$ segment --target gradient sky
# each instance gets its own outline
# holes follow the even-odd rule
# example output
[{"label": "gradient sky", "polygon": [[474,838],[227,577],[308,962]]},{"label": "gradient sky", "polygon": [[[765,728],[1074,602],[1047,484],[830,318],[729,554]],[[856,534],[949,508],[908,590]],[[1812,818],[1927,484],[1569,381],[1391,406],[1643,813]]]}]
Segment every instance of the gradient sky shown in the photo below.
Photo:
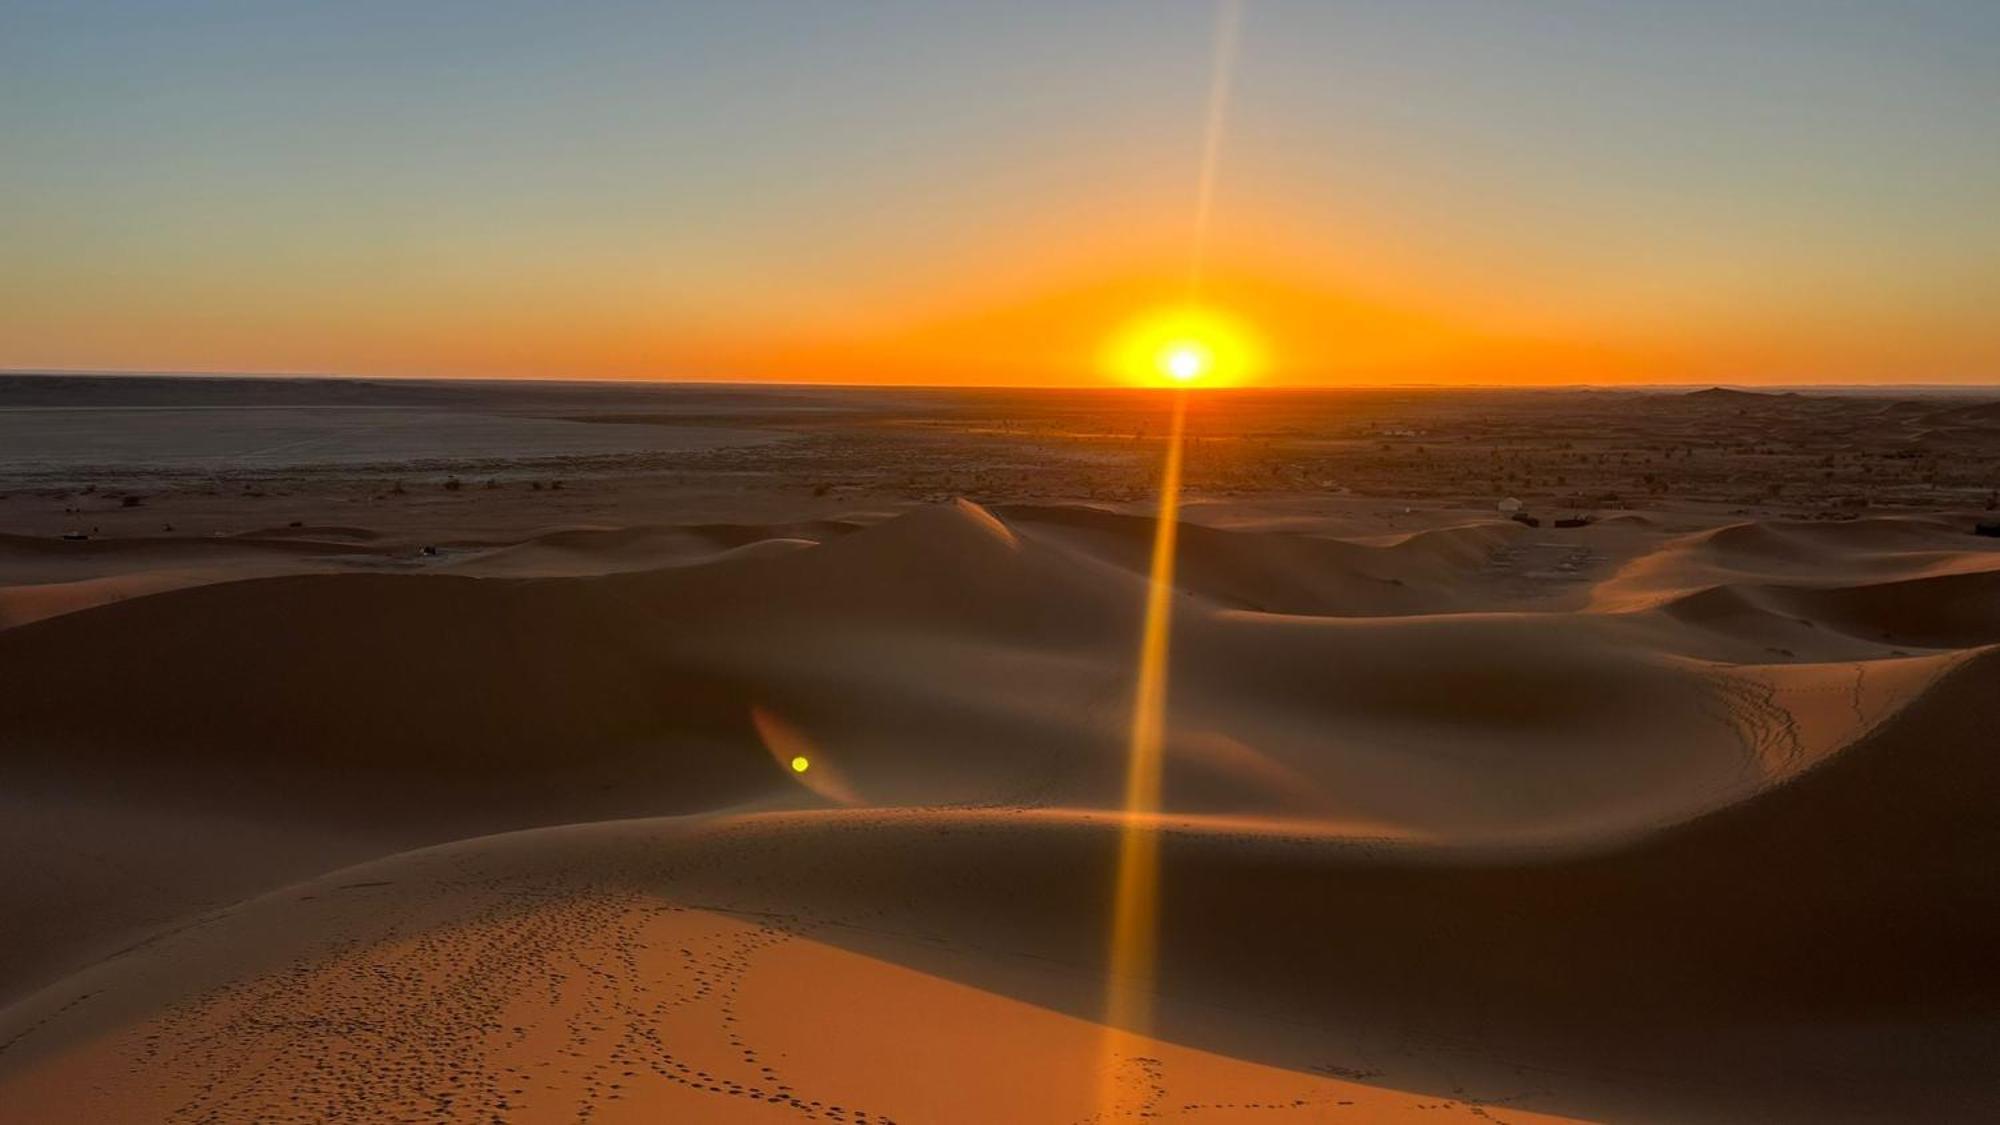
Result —
[{"label": "gradient sky", "polygon": [[[0,1],[0,368],[335,371],[362,374],[1066,383],[1100,382],[1102,342],[1131,317],[1178,294],[1190,240],[1215,20],[1206,0],[597,4]],[[1248,0],[1222,152],[1212,237],[1211,297],[1260,327],[1272,382],[2000,382],[2000,4],[1750,0],[1659,3]]]}]

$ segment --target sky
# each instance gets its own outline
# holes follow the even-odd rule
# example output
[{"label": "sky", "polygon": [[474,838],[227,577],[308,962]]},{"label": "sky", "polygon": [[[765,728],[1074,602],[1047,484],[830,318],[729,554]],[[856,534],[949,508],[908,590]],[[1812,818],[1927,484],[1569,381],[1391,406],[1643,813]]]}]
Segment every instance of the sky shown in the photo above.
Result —
[{"label": "sky", "polygon": [[[0,368],[1065,385],[1105,382],[1107,343],[1137,318],[1185,298],[1218,28],[1214,0],[730,0],[708,3],[0,1]],[[1273,383],[2000,383],[2000,2],[1797,1],[1245,0],[1217,150],[1202,299],[1256,333],[1260,381]]]}]

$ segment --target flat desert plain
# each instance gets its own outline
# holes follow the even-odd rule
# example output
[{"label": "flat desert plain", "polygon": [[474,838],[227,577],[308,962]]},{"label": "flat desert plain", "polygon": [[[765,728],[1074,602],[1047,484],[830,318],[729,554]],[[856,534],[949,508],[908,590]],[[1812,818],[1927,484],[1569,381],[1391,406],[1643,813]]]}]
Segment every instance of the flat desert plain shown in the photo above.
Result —
[{"label": "flat desert plain", "polygon": [[[2000,1108],[2000,540],[1974,533],[2000,503],[2000,399],[1910,392],[1243,390],[1192,395],[1174,589],[1161,811],[1125,816],[1126,757],[1169,400],[1159,393],[19,376],[0,378],[0,1112],[5,1122],[1232,1121],[1994,1121]],[[1159,871],[1149,1025],[1120,1035],[1103,1027],[1120,839],[1139,830],[1158,842]]]}]

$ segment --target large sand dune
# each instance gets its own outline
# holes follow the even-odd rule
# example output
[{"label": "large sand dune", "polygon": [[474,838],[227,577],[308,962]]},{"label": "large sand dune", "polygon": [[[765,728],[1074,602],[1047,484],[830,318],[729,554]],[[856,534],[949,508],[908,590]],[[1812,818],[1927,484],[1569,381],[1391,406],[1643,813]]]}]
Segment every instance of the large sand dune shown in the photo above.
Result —
[{"label": "large sand dune", "polygon": [[[11,818],[6,845],[42,860],[0,887],[0,1120],[156,1120],[1080,1120],[1090,1120],[1131,679],[1152,521],[1106,508],[959,502],[879,518],[573,529],[447,542],[436,555],[325,528],[87,552],[67,594],[29,545],[0,543],[17,582],[0,605],[0,718],[9,791],[42,818]],[[1753,1120],[1983,1119],[1993,1110],[2000,912],[1990,701],[2000,679],[2000,551],[1939,521],[1742,522],[1690,531],[1627,520],[1553,531],[1467,518],[1365,537],[1192,523],[1182,533],[1166,766],[1158,1042],[1117,1076],[1159,1118]]]}]

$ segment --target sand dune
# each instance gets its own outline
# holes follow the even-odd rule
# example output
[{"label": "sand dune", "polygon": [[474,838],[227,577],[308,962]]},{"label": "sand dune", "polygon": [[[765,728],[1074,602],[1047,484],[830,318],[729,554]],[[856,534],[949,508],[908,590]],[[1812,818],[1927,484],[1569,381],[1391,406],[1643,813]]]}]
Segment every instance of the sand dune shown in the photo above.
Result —
[{"label": "sand dune", "polygon": [[[87,973],[16,1008],[19,1104],[63,1104],[65,1075],[142,1069],[161,1038],[207,1046],[166,1066],[162,1082],[118,1084],[87,1108],[251,1114],[293,1107],[312,1117],[340,1105],[501,1107],[530,1120],[669,1105],[713,1114],[772,1097],[867,1108],[873,1116],[991,1120],[1088,1115],[1089,1078],[1052,1062],[1047,1081],[1007,1098],[980,1097],[980,1056],[950,1052],[934,1082],[911,1082],[903,1053],[843,1052],[867,1008],[821,1009],[880,985],[924,1013],[929,1038],[1075,1037],[1041,1009],[1088,1017],[1100,982],[1097,942],[1113,819],[1074,811],[868,810],[629,822],[494,838],[401,857],[273,894]],[[1157,1068],[1132,1075],[1193,1106],[1250,1100],[1309,1119],[1347,1101],[1384,1115],[1445,1109],[1513,1119],[1523,1075],[1538,1076],[1534,1096],[1585,1116],[1873,1117],[1889,1110],[1942,1119],[1975,1115],[1987,1075],[1907,1041],[1896,1017],[1905,1003],[1978,1009],[1991,1000],[1984,956],[1998,928],[1984,871],[1993,841],[1982,806],[1994,763],[1966,739],[1999,666],[1985,655],[1961,667],[1874,736],[1767,794],[1667,831],[1566,853],[1471,852],[1355,837],[1332,828],[1198,818],[1167,823],[1166,978],[1174,981]],[[326,1025],[353,1060],[327,1068],[285,1044]],[[1843,1079],[1799,1089],[1769,1079],[1829,1055],[1849,1068]],[[214,1064],[271,1050],[275,1069],[215,1075]],[[1880,798],[1916,764],[1928,779],[1907,804]],[[1806,1015],[1846,1030],[1830,1039],[1784,1031]],[[442,1007],[472,1033],[446,1034],[420,1014]],[[405,1062],[391,1074],[365,1065],[387,1042]],[[710,1003],[724,1019],[677,1021],[679,1008]],[[962,991],[952,979],[1040,1007],[1022,1008]],[[1367,1076],[1366,1095],[1312,1072]],[[798,1018],[837,1043],[786,1037]],[[850,977],[832,947],[872,958]],[[1698,926],[1676,918],[1673,904],[1701,905]],[[1551,1099],[1547,1069],[1559,1057],[1566,1068]]]},{"label": "sand dune", "polygon": [[[23,690],[0,702],[0,718],[25,735],[106,754],[169,743],[253,777],[283,747],[276,785],[312,767],[372,785],[392,780],[402,795],[370,804],[466,802],[485,808],[512,786],[536,797],[554,774],[617,779],[638,812],[672,788],[701,791],[711,775],[745,786],[768,768],[747,718],[752,705],[768,708],[851,759],[841,765],[870,803],[1021,802],[1107,807],[1118,800],[1123,685],[1141,578],[1025,523],[1020,534],[989,513],[964,505],[924,510],[815,548],[697,568],[578,579],[476,580],[438,575],[323,574],[263,579],[174,592],[0,633],[0,664]],[[1447,614],[1330,618],[1237,611],[1196,586],[1183,609],[1179,707],[1190,736],[1184,791],[1207,812],[1298,812],[1302,791],[1327,794],[1313,812],[1381,818],[1413,831],[1511,826],[1540,831],[1617,803],[1607,784],[1661,807],[1677,776],[1703,791],[1741,773],[1743,752],[1726,706],[1729,679],[1744,672],[1635,651],[1616,618],[1593,614]],[[1235,757],[1277,764],[1260,780],[1199,749],[1210,731],[1251,748]],[[1218,552],[1195,536],[1188,553],[1199,576]],[[120,685],[121,707],[92,707],[107,683]],[[1645,732],[1625,729],[1634,707],[1653,713]],[[1367,809],[1331,795],[1347,789],[1369,793]],[[96,683],[66,673],[84,661],[100,671]],[[1399,788],[1436,809],[1394,803]],[[153,638],[153,651],[119,643],[130,635]],[[934,744],[937,730],[952,732],[949,754]],[[1623,744],[1608,768],[1599,745]]]},{"label": "sand dune", "polygon": [[[1178,570],[1181,587],[1221,606],[1310,615],[1367,617],[1456,611],[1477,606],[1473,580],[1497,547],[1527,532],[1515,523],[1487,522],[1368,540],[1344,540],[1278,533],[1219,530],[1191,524],[1181,542]],[[1000,515],[1038,536],[1141,576],[1147,571],[1153,525],[1152,519],[1075,507],[1017,505],[1001,509]]]},{"label": "sand dune", "polygon": [[1632,561],[1594,591],[1597,608],[1632,608],[1713,586],[1763,582],[1814,585],[1865,584],[1963,571],[2000,568],[2000,544],[1967,536],[1962,527],[1928,519],[1880,518],[1828,524],[1760,523],[1735,524],[1676,538],[1655,552]]},{"label": "sand dune", "polygon": [[[50,857],[80,903],[66,925],[6,931],[0,1098],[0,1118],[371,1120],[408,1113],[534,1121],[810,1113],[839,1120],[1086,1120],[1093,1110],[1086,1049],[1102,997],[1105,906],[1122,792],[1124,729],[1151,521],[1104,509],[956,502],[871,521],[557,530],[510,542],[449,544],[440,561],[388,572],[369,563],[261,576],[240,558],[179,589],[146,567],[97,575],[122,595],[0,629],[0,719],[10,783],[110,821],[138,806],[155,818],[90,861]],[[1355,539],[1190,524],[1183,533],[1166,784],[1162,1023],[1149,1062],[1124,1074],[1163,1117],[1385,1120],[1450,1116],[1626,1120],[1975,1119],[1988,1096],[1995,984],[1983,954],[2000,935],[1985,702],[2000,683],[2000,556],[1959,530],[1923,520],[1737,524],[1685,534],[1635,521],[1545,534],[1497,520]],[[1047,1081],[995,1085],[981,1055],[1019,1051]],[[1899,1025],[1911,1011],[1964,1013],[1912,1040]],[[386,857],[231,905],[231,900],[370,856]],[[261,836],[289,841],[241,864],[227,857]],[[349,535],[352,551],[393,558],[392,545]],[[782,765],[801,746],[815,763],[802,777]]]},{"label": "sand dune", "polygon": [[560,528],[513,540],[447,539],[440,542],[396,540],[356,527],[291,525],[202,538],[167,535],[124,536],[76,541],[0,534],[0,629],[144,594],[251,577],[364,570],[443,572],[486,577],[543,577],[592,575],[712,563],[737,557],[781,553],[862,527],[848,521],[812,521],[776,526],[716,524],[604,528]]},{"label": "sand dune", "polygon": [[335,537],[312,538],[313,529],[288,529],[291,539],[275,529],[228,537],[191,538],[160,535],[76,541],[0,534],[0,629],[152,593],[264,575],[317,572],[379,557],[377,548]]},{"label": "sand dune", "polygon": [[778,526],[722,524],[651,527],[586,528],[554,530],[513,544],[448,543],[455,557],[448,565],[453,572],[489,576],[570,576],[643,570],[717,562],[740,556],[779,553],[856,530],[859,525],[843,521],[816,521]]}]

